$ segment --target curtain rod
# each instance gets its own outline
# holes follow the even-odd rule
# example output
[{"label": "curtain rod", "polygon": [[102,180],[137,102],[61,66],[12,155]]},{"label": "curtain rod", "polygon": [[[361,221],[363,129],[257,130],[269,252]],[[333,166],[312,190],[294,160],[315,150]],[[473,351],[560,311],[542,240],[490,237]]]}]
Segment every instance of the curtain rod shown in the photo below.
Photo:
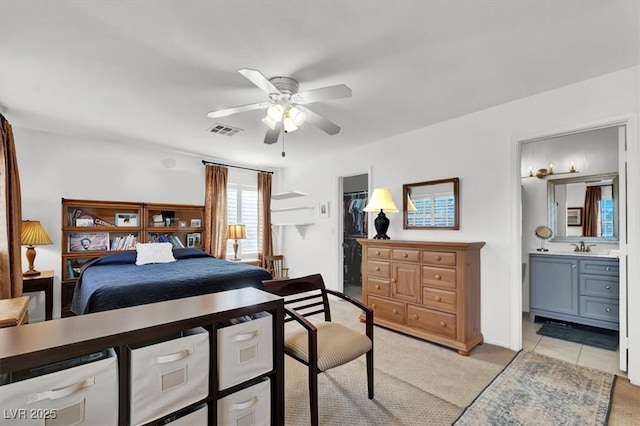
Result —
[{"label": "curtain rod", "polygon": [[272,174],[275,172],[244,167],[225,164],[206,161],[207,160],[202,160],[203,165],[215,165],[229,167],[247,170],[265,173]]}]

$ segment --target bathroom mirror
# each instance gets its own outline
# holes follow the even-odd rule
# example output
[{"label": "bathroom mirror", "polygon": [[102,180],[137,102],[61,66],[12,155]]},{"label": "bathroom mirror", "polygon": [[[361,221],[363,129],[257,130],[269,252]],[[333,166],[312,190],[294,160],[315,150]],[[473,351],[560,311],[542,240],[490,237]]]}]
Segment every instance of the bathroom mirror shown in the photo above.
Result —
[{"label": "bathroom mirror", "polygon": [[560,242],[577,242],[581,240],[591,242],[618,242],[619,215],[618,173],[593,175],[552,180],[548,180],[548,205],[549,223],[553,233],[553,238],[549,241]]},{"label": "bathroom mirror", "polygon": [[403,186],[403,212],[404,220],[403,229],[442,229],[459,230],[459,178],[453,178],[405,184]]}]

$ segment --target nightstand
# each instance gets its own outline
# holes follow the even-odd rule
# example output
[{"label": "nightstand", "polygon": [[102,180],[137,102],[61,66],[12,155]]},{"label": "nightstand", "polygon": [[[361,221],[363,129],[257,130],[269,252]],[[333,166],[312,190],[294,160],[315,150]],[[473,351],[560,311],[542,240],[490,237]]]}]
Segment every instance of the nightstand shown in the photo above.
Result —
[{"label": "nightstand", "polygon": [[49,271],[42,271],[40,275],[34,276],[27,276],[23,277],[23,292],[36,292],[43,291],[45,294],[45,316],[46,320],[52,320],[53,308],[53,284],[54,270]]}]

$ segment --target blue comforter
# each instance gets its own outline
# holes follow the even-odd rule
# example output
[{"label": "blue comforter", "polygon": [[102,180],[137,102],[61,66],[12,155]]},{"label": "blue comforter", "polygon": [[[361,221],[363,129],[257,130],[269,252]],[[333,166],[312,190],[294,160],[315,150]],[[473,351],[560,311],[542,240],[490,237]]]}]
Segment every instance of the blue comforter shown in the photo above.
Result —
[{"label": "blue comforter", "polygon": [[85,264],[75,288],[71,309],[77,315],[126,307],[246,287],[262,288],[262,280],[271,279],[271,275],[267,270],[254,266],[217,259],[197,249],[174,249],[174,257],[178,260],[170,263],[151,264],[139,266],[135,265],[136,252],[123,252],[106,255]]}]

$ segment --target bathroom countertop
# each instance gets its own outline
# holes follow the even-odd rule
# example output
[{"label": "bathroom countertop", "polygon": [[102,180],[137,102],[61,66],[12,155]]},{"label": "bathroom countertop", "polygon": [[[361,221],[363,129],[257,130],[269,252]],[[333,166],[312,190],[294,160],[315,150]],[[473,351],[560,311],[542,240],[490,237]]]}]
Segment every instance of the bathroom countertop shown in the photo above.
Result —
[{"label": "bathroom countertop", "polygon": [[531,250],[529,254],[547,255],[566,256],[589,257],[606,258],[619,258],[619,251],[595,252],[585,252],[563,251],[552,251],[554,250],[547,251],[543,251]]}]

